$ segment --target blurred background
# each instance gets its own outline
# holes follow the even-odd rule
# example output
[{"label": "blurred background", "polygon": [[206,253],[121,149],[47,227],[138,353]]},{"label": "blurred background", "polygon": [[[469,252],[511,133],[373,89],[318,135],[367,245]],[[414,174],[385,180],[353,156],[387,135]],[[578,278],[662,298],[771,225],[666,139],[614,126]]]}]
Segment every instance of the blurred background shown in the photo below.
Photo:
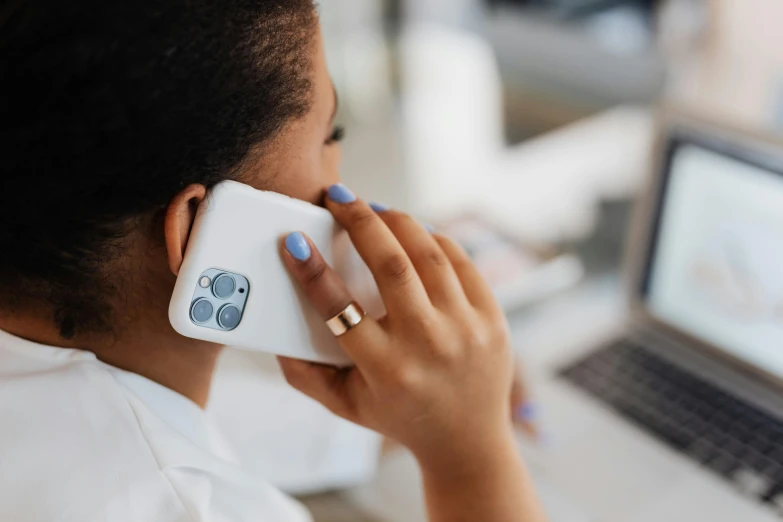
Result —
[{"label": "blurred background", "polygon": [[[520,442],[553,522],[586,520],[579,509],[579,496],[562,494],[535,465],[542,451],[556,454],[567,433],[546,434],[548,415],[556,415],[555,406],[548,405],[537,367],[548,347],[564,342],[562,336],[589,338],[593,332],[614,324],[622,314],[621,261],[631,206],[645,184],[659,106],[673,104],[699,114],[768,133],[783,133],[783,48],[779,39],[783,2],[776,0],[322,0],[320,8],[329,65],[341,101],[338,121],[347,127],[342,173],[346,184],[365,198],[405,210],[462,241],[471,251],[509,313],[516,350],[527,366],[534,396],[539,385],[542,440]],[[368,483],[302,497],[319,522],[412,522],[424,519],[416,469],[403,450],[390,450],[382,457],[376,477]],[[704,520],[697,515],[681,520]]]},{"label": "blurred background", "polygon": [[324,0],[321,9],[329,66],[341,99],[340,119],[348,128],[344,148],[343,176],[348,184],[366,197],[406,210],[438,225],[465,214],[477,214],[507,232],[528,240],[565,245],[578,251],[588,271],[616,270],[627,205],[644,181],[656,107],[663,102],[686,106],[691,111],[761,129],[783,131],[783,47],[776,44],[776,34],[783,17],[783,4],[774,0],[442,0],[406,1]]}]

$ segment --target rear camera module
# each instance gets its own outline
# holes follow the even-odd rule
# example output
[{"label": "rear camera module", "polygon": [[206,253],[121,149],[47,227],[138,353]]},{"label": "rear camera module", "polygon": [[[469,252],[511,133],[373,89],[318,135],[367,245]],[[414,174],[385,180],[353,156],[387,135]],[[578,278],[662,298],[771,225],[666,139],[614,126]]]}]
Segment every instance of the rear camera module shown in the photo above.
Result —
[{"label": "rear camera module", "polygon": [[236,335],[232,333],[241,323],[251,290],[250,281],[244,275],[229,271],[224,268],[207,268],[200,274],[196,280],[189,310],[190,322],[200,328],[206,328],[223,332],[227,340],[232,338]]},{"label": "rear camera module", "polygon": [[241,313],[239,309],[232,305],[225,305],[220,310],[218,314],[218,323],[224,330],[232,330],[237,327],[241,319]]},{"label": "rear camera module", "polygon": [[194,322],[199,323],[205,323],[209,321],[213,314],[214,309],[212,304],[206,298],[196,300],[191,307],[191,317]]},{"label": "rear camera module", "polygon": [[220,299],[228,299],[234,293],[236,286],[234,278],[227,274],[223,274],[214,279],[212,288],[213,294]]}]

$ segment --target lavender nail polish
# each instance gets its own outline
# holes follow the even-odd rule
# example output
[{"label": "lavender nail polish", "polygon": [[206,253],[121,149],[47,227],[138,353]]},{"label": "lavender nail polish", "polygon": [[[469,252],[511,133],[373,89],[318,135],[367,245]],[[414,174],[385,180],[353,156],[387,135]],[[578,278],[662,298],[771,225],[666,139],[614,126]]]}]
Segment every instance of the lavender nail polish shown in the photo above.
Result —
[{"label": "lavender nail polish", "polygon": [[311,252],[309,244],[303,234],[299,232],[292,232],[285,238],[285,248],[296,260],[303,261],[309,259]]}]

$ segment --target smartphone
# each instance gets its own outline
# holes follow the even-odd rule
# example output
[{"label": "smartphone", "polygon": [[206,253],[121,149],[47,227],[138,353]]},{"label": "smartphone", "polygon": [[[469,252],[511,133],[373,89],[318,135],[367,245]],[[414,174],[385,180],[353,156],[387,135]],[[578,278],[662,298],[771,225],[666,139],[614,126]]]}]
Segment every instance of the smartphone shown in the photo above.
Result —
[{"label": "smartphone", "polygon": [[357,254],[345,232],[326,209],[281,194],[257,190],[247,185],[232,181],[224,181],[214,187],[199,206],[169,307],[169,320],[176,331],[182,335],[253,351],[267,352],[322,363],[343,366],[352,364],[324,322],[307,300],[283,263],[281,249],[283,238],[292,231],[302,231],[308,235],[325,259],[343,278],[354,297],[372,316],[384,313],[377,289],[369,271]]}]

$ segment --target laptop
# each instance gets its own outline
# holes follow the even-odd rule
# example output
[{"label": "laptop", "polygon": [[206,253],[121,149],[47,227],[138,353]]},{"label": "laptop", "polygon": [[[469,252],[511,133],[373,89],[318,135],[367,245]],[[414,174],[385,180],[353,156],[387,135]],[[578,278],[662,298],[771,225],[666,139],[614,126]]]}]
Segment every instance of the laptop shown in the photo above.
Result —
[{"label": "laptop", "polygon": [[554,376],[544,383],[544,401],[551,400],[556,411],[549,427],[565,439],[547,455],[535,457],[535,473],[544,476],[584,510],[586,520],[634,522],[661,521],[759,522],[783,519],[783,148],[770,141],[728,128],[670,115],[663,119],[650,182],[638,206],[627,257],[629,318],[618,332],[598,346],[577,346],[561,351],[551,364]]}]

